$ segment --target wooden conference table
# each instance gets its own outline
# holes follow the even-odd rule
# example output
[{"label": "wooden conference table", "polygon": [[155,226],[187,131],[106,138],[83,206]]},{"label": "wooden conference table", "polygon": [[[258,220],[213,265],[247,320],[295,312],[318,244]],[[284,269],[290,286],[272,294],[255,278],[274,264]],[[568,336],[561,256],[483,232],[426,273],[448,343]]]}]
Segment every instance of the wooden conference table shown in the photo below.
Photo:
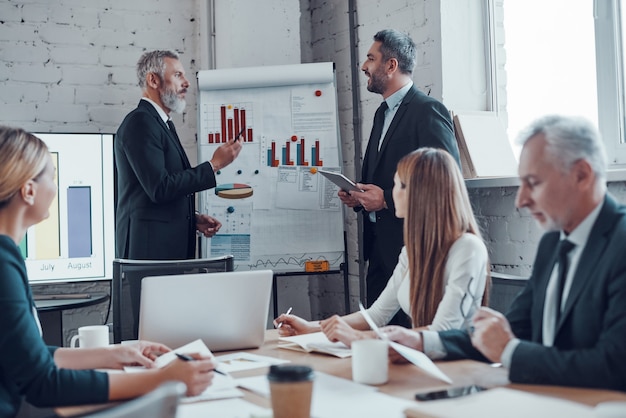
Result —
[{"label": "wooden conference table", "polygon": [[[533,385],[508,384],[507,371],[500,367],[493,367],[488,364],[469,360],[446,362],[436,362],[440,369],[454,381],[454,387],[474,384],[487,387],[505,386],[509,388],[568,400],[592,406],[608,401],[626,401],[626,393],[614,391]],[[243,350],[251,353],[288,360],[295,364],[309,365],[315,370],[346,379],[352,379],[350,358],[343,359],[322,354],[301,352],[277,348],[278,334],[276,330],[267,330],[264,345],[258,349]],[[416,393],[443,389],[452,387],[424,373],[411,364],[389,364],[389,381],[385,384],[377,387],[381,393],[413,401]],[[259,406],[270,408],[269,399],[245,390],[244,399]],[[91,407],[68,407],[55,410],[59,416],[70,416],[86,412]],[[267,374],[267,368],[231,373],[236,378]],[[219,356],[228,352],[214,353]]]}]

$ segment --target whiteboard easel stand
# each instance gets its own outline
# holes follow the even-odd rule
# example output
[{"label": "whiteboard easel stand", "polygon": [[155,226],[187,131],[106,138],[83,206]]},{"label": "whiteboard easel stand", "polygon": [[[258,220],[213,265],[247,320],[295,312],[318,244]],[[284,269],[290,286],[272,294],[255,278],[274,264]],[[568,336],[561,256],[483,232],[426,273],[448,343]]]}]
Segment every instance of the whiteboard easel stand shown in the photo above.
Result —
[{"label": "whiteboard easel stand", "polygon": [[344,286],[344,314],[346,315],[350,313],[350,296],[349,279],[347,263],[347,250],[346,233],[344,230],[344,261],[340,264],[339,269],[320,272],[292,272],[274,273],[272,284],[272,297],[274,318],[277,318],[279,314],[278,310],[277,279],[279,277],[302,276],[307,276],[343,274]]}]

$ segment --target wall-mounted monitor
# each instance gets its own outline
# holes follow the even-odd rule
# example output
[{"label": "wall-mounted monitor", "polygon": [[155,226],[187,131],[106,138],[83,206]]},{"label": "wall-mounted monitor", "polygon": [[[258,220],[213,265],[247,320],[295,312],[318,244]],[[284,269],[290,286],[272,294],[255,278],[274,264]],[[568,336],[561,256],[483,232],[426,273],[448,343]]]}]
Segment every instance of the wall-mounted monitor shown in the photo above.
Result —
[{"label": "wall-mounted monitor", "polygon": [[99,280],[112,278],[112,262],[114,258],[114,181],[113,134],[59,134],[35,133],[49,148],[56,171],[55,181],[57,186],[57,195],[51,204],[49,218],[29,228],[20,248],[25,260],[30,283],[46,283],[60,281]]}]

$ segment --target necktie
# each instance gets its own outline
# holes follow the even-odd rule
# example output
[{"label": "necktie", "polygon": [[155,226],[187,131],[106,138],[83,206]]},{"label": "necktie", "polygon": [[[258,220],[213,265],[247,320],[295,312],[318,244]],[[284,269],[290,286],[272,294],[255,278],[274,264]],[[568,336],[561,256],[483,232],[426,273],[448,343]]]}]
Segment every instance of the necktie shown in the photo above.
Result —
[{"label": "necktie", "polygon": [[168,127],[173,134],[176,139],[180,142],[179,138],[176,131],[175,127],[172,120],[170,118],[167,122]]},{"label": "necktie", "polygon": [[366,182],[372,182],[374,167],[377,157],[383,128],[385,119],[385,112],[388,108],[386,101],[383,101],[375,113],[373,126],[368,145],[367,174]]},{"label": "necktie", "polygon": [[568,253],[576,246],[572,242],[566,239],[564,239],[559,242],[558,251],[558,279],[555,299],[556,301],[556,314],[555,325],[558,324],[560,318],[563,293],[564,287],[566,280],[569,266]]}]

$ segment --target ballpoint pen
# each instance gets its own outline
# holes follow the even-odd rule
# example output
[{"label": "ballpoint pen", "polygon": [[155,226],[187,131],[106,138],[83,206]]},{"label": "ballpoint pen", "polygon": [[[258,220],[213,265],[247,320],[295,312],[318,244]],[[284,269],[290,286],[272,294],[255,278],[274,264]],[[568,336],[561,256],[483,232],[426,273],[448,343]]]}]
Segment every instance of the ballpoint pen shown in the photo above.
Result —
[{"label": "ballpoint pen", "polygon": [[[289,315],[291,313],[292,309],[292,307],[290,307],[285,314],[285,315]],[[276,328],[279,329],[283,324],[283,322],[280,322],[277,326]]]},{"label": "ballpoint pen", "polygon": [[[194,361],[196,360],[192,357],[188,355],[179,353],[175,353],[178,358],[184,361]],[[227,375],[223,372],[216,369],[211,370],[214,371],[214,372],[225,376]]]}]

